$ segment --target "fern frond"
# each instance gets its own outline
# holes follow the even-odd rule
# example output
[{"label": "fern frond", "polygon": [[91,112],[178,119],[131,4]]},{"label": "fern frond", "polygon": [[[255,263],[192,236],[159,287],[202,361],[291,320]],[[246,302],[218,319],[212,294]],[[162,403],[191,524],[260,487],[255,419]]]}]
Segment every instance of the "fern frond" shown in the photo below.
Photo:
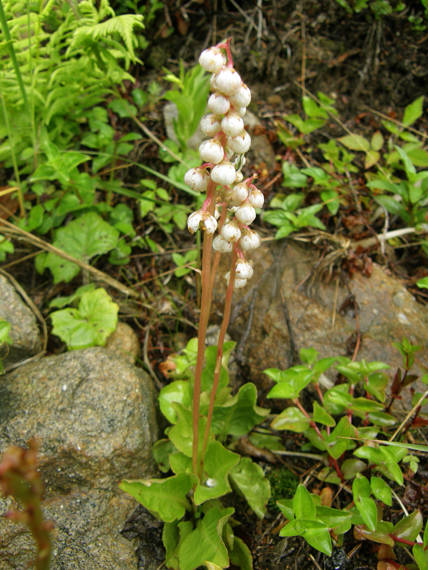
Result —
[{"label": "fern frond", "polygon": [[117,34],[125,45],[131,62],[136,60],[134,49],[134,44],[136,44],[136,39],[134,33],[134,28],[144,28],[143,19],[142,15],[135,15],[125,14],[110,19],[92,26],[84,26],[80,27],[74,32],[72,42],[69,49],[72,51],[83,45],[87,45],[102,39],[108,39]]}]

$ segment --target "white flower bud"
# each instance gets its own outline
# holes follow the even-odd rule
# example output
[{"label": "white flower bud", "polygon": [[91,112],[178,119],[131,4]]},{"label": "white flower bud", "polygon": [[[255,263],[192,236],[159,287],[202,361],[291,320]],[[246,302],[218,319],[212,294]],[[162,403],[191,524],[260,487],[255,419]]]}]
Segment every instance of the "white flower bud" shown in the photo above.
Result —
[{"label": "white flower bud", "polygon": [[252,206],[248,204],[249,205],[246,204],[238,208],[235,213],[235,216],[238,221],[245,225],[247,225],[251,224],[254,220],[256,216],[256,214],[255,210]]},{"label": "white flower bud", "polygon": [[204,169],[198,168],[192,168],[185,173],[184,180],[185,184],[189,186],[192,189],[198,191],[205,191],[207,187],[209,179],[209,175],[205,171]]},{"label": "white flower bud", "polygon": [[245,108],[250,104],[251,100],[251,92],[247,85],[242,83],[238,90],[231,96],[230,100],[236,109],[240,107]]},{"label": "white flower bud", "polygon": [[246,113],[247,110],[246,107],[238,107],[240,108],[236,108],[236,112],[242,117],[244,117]]},{"label": "white flower bud", "polygon": [[244,123],[242,118],[236,113],[231,112],[224,117],[221,122],[221,127],[224,133],[229,136],[233,137],[241,134],[244,129]]},{"label": "white flower bud", "polygon": [[237,204],[240,204],[245,201],[248,197],[249,192],[246,184],[241,182],[237,184],[233,187],[228,195],[233,202]]},{"label": "white flower bud", "polygon": [[224,157],[224,151],[223,147],[219,141],[214,139],[209,139],[202,142],[199,146],[199,153],[203,161],[206,162],[216,164],[220,163]]},{"label": "white flower bud", "polygon": [[239,183],[240,182],[242,181],[244,177],[241,171],[239,171],[236,173],[236,177],[235,182]]},{"label": "white flower bud", "polygon": [[[244,287],[247,283],[247,279],[243,279],[235,278],[234,283],[234,289],[236,289]],[[227,272],[224,277],[225,277],[227,284],[229,284],[230,276],[230,272]]]},{"label": "white flower bud", "polygon": [[230,185],[235,181],[236,177],[236,171],[234,167],[231,163],[224,162],[217,165],[212,169],[211,174],[211,178],[213,182],[223,185]]},{"label": "white flower bud", "polygon": [[232,243],[225,240],[221,235],[217,235],[214,239],[213,242],[213,246],[214,250],[224,253],[231,252],[233,248],[233,247]]},{"label": "white flower bud", "polygon": [[238,240],[241,236],[241,231],[236,221],[232,221],[224,224],[220,230],[220,234],[224,240],[230,242],[234,242]]},{"label": "white flower bud", "polygon": [[259,247],[261,243],[261,240],[259,234],[253,230],[246,229],[244,234],[242,236],[239,241],[240,248],[245,251],[255,249]]},{"label": "white flower bud", "polygon": [[213,85],[215,89],[226,95],[231,95],[238,91],[242,83],[241,79],[238,73],[232,68],[227,67],[223,67],[220,71],[215,74],[213,81]]},{"label": "white flower bud", "polygon": [[254,187],[252,188],[251,188],[249,193],[248,200],[251,206],[255,208],[262,208],[264,203],[264,196],[262,192],[258,189]]},{"label": "white flower bud", "polygon": [[218,116],[214,114],[210,114],[203,116],[200,122],[200,127],[203,134],[210,137],[214,136],[221,129],[221,125]]},{"label": "white flower bud", "polygon": [[200,228],[204,229],[208,234],[212,234],[216,231],[217,227],[217,222],[215,218],[207,212],[202,210],[198,210],[189,215],[187,222],[188,230],[192,233],[194,233]]},{"label": "white flower bud", "polygon": [[236,278],[234,284],[234,289],[237,289],[245,287],[247,283],[247,281],[246,279],[242,279]]},{"label": "white flower bud", "polygon": [[230,103],[229,99],[219,93],[214,93],[209,96],[208,102],[208,107],[211,112],[217,115],[222,115],[228,112],[230,108]]},{"label": "white flower bud", "polygon": [[247,279],[251,278],[254,272],[252,265],[247,261],[245,260],[238,260],[236,264],[236,277],[239,279]]},{"label": "white flower bud", "polygon": [[215,73],[219,71],[226,63],[226,58],[224,54],[220,48],[212,47],[207,49],[202,52],[199,58],[199,62],[202,67],[208,72]]},{"label": "white flower bud", "polygon": [[249,134],[244,130],[242,133],[234,137],[228,138],[228,148],[234,152],[242,154],[242,153],[246,153],[249,149],[251,145],[251,138]]},{"label": "white flower bud", "polygon": [[202,225],[202,229],[204,229],[205,230],[207,234],[214,234],[217,228],[217,221],[215,217],[210,215],[203,220]]}]

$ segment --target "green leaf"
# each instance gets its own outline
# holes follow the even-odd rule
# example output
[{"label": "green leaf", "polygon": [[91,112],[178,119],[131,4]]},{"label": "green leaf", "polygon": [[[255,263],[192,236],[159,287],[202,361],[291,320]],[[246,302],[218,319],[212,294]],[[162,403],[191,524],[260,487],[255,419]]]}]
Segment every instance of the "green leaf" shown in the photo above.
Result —
[{"label": "green leaf", "polygon": [[400,520],[394,527],[393,534],[399,538],[410,541],[415,541],[418,535],[423,527],[423,518],[422,513],[418,510],[414,511],[414,512]]},{"label": "green leaf", "polygon": [[307,182],[307,177],[298,167],[291,163],[284,161],[282,164],[282,171],[284,176],[283,180],[282,185],[288,188],[302,188],[306,186]]},{"label": "green leaf", "polygon": [[208,444],[204,463],[204,471],[203,482],[198,484],[194,493],[194,504],[199,505],[211,499],[221,497],[232,490],[228,482],[228,476],[232,469],[237,465],[240,460],[240,456],[228,450],[218,441],[214,440]]},{"label": "green leaf", "polygon": [[402,121],[403,125],[408,126],[412,125],[416,120],[422,116],[423,110],[423,101],[424,97],[420,96],[411,103],[405,109]]},{"label": "green leaf", "polygon": [[78,288],[72,295],[61,297],[57,297],[52,300],[49,304],[49,308],[62,308],[68,305],[72,305],[76,301],[80,299],[85,292],[94,291],[96,287],[94,283],[89,283]]},{"label": "green leaf", "polygon": [[165,438],[160,440],[156,441],[152,448],[152,453],[155,460],[159,468],[163,473],[167,473],[170,469],[169,457],[175,452],[175,448],[170,440]]},{"label": "green leaf", "polygon": [[316,520],[316,507],[312,496],[309,492],[304,485],[300,484],[297,488],[296,492],[292,500],[292,505],[293,509],[296,519]]},{"label": "green leaf", "polygon": [[420,570],[425,570],[428,566],[428,549],[424,549],[424,548],[421,544],[417,544],[413,546],[413,550],[412,551],[416,561]]},{"label": "green leaf", "polygon": [[370,484],[367,478],[358,474],[354,480],[352,487],[354,502],[364,522],[370,531],[376,531],[377,515],[377,510],[375,501],[370,498]]},{"label": "green leaf", "polygon": [[381,478],[376,476],[372,476],[370,480],[370,484],[373,495],[379,500],[388,506],[392,506],[392,493],[391,489],[387,483]]},{"label": "green leaf", "polygon": [[284,371],[280,371],[277,369],[267,369],[263,372],[279,384],[272,388],[268,394],[268,398],[286,398],[293,399],[298,397],[300,393],[312,380],[313,372],[305,366],[296,366]]},{"label": "green leaf", "polygon": [[330,557],[332,550],[331,538],[328,527],[322,523],[314,520],[297,520],[295,519],[286,524],[280,531],[280,536],[301,536],[312,546]]},{"label": "green leaf", "polygon": [[369,141],[360,135],[356,134],[351,134],[338,139],[345,147],[351,150],[367,152],[370,150],[370,145]]},{"label": "green leaf", "polygon": [[324,408],[319,405],[317,401],[313,401],[313,419],[316,423],[320,423],[324,425],[332,427],[336,425],[336,423],[334,419]]},{"label": "green leaf", "polygon": [[316,519],[323,523],[337,535],[341,535],[347,532],[351,528],[352,524],[352,514],[346,511],[322,506],[316,506]]},{"label": "green leaf", "polygon": [[221,568],[225,568],[229,567],[229,559],[227,549],[222,538],[223,528],[234,511],[234,508],[221,509],[215,505],[205,515],[202,519],[198,520],[196,528],[185,537],[179,548],[179,566],[180,570],[194,570],[200,566],[204,565],[208,562],[215,564]]},{"label": "green leaf", "polygon": [[380,158],[380,153],[377,151],[373,150],[369,150],[366,154],[365,159],[365,164],[364,162],[365,169],[369,169],[370,168],[378,162]]},{"label": "green leaf", "polygon": [[367,467],[366,463],[358,459],[354,458],[350,458],[343,461],[341,468],[343,476],[346,480],[353,479],[356,475],[358,473],[365,471]]},{"label": "green leaf", "polygon": [[356,428],[350,423],[348,417],[342,417],[330,435],[326,437],[327,449],[329,455],[335,459],[338,459],[345,451],[355,448],[355,442],[349,439],[357,436]]},{"label": "green leaf", "polygon": [[[53,245],[61,250],[82,261],[87,262],[96,255],[105,254],[117,246],[118,239],[119,235],[117,230],[105,221],[96,213],[90,212],[70,222],[64,227],[57,230],[56,236]],[[61,281],[69,281],[79,273],[80,269],[77,265],[49,252],[44,261],[44,268],[49,268],[53,275],[55,284]]]},{"label": "green leaf", "polygon": [[253,566],[251,553],[249,549],[245,543],[238,537],[234,536],[233,541],[233,547],[229,549],[230,561],[231,563],[240,568],[240,570],[253,570]]},{"label": "green leaf", "polygon": [[378,151],[382,148],[384,141],[383,135],[382,135],[380,131],[376,131],[373,135],[371,141],[371,147],[374,151]]},{"label": "green leaf", "polygon": [[119,99],[115,99],[111,101],[108,105],[109,108],[121,118],[129,118],[137,116],[137,110],[135,106],[129,103],[126,99],[121,98]]},{"label": "green leaf", "polygon": [[268,481],[265,477],[263,469],[249,458],[242,456],[240,462],[230,471],[230,478],[245,498],[249,505],[259,518],[263,518],[266,508],[266,504],[270,497],[270,486]]},{"label": "green leaf", "polygon": [[120,488],[132,496],[140,503],[157,517],[165,522],[171,522],[182,519],[186,511],[190,509],[190,504],[187,498],[187,494],[192,489],[192,477],[188,474],[183,473],[164,479],[134,480],[136,481],[123,480],[119,485]]},{"label": "green leaf", "polygon": [[416,284],[419,288],[423,288],[428,289],[428,277],[426,277],[419,279]]},{"label": "green leaf", "polygon": [[1,319],[0,320],[0,345],[5,344],[12,344],[12,340],[9,334],[11,326],[11,324],[5,320]]},{"label": "green leaf", "polygon": [[254,426],[264,421],[270,410],[257,406],[257,391],[256,386],[252,383],[247,383],[241,387],[236,395],[225,402],[220,406],[216,406],[214,410],[212,428],[214,433],[224,436],[231,435],[238,437],[242,436],[250,432]]},{"label": "green leaf", "polygon": [[177,414],[174,405],[177,402],[181,404],[185,407],[190,407],[192,399],[190,385],[188,381],[175,381],[163,387],[159,394],[159,404],[161,412],[171,424],[177,423]]},{"label": "green leaf", "polygon": [[271,424],[271,427],[276,430],[287,430],[296,432],[301,433],[307,430],[310,424],[310,419],[305,416],[298,407],[288,407],[282,412],[274,418]]},{"label": "green leaf", "polygon": [[92,291],[87,291],[82,295],[77,309],[70,308],[56,311],[51,314],[51,318],[53,326],[52,333],[60,337],[67,345],[68,349],[73,350],[87,348],[93,346],[103,346],[111,333],[115,330],[117,323],[118,305],[112,301],[110,297],[104,289],[100,288]]}]

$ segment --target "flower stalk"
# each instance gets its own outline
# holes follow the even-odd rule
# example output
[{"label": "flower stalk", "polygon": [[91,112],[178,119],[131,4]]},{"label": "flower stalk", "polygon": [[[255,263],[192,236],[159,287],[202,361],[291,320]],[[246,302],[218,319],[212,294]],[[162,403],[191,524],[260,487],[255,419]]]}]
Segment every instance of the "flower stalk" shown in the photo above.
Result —
[{"label": "flower stalk", "polygon": [[[195,475],[202,475],[204,458],[208,443],[216,395],[220,376],[224,341],[230,318],[233,290],[244,286],[253,273],[253,266],[246,258],[247,252],[260,246],[260,236],[249,227],[256,217],[256,209],[263,207],[264,195],[253,183],[255,176],[245,179],[241,171],[245,164],[244,154],[250,149],[251,138],[245,129],[244,116],[251,99],[250,91],[234,68],[230,47],[230,39],[202,52],[199,61],[202,67],[212,74],[210,82],[212,92],[208,100],[209,113],[201,119],[200,127],[207,139],[200,144],[199,151],[203,163],[200,167],[190,169],[183,180],[194,191],[206,192],[206,198],[201,209],[194,212],[188,217],[188,229],[192,234],[200,229],[204,231],[201,279],[201,306],[198,333],[198,349],[194,380],[193,403],[193,419],[192,469]],[[199,430],[201,383],[204,364],[205,341],[213,293],[215,277],[221,253],[232,253],[230,271],[226,273],[227,288],[223,320],[218,341],[216,363],[201,451],[199,447],[200,434]],[[216,253],[212,257],[212,248]]]}]

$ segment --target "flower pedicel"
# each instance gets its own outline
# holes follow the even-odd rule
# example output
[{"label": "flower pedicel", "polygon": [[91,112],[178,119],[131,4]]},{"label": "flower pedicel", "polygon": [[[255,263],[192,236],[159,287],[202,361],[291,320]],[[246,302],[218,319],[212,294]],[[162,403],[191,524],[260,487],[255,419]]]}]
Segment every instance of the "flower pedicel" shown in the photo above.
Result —
[{"label": "flower pedicel", "polygon": [[[207,103],[210,113],[201,118],[200,127],[205,136],[209,137],[200,144],[199,152],[204,164],[199,167],[190,169],[184,177],[185,183],[194,190],[208,193],[201,209],[191,214],[188,219],[188,229],[192,234],[200,228],[211,234],[217,233],[213,240],[213,248],[220,253],[235,251],[234,288],[244,287],[253,273],[252,265],[246,258],[245,253],[260,246],[260,236],[248,227],[256,217],[256,208],[262,208],[264,200],[263,193],[252,183],[253,177],[244,180],[241,170],[245,162],[243,155],[250,149],[251,139],[244,127],[243,117],[251,100],[250,90],[242,81],[238,73],[234,68],[228,40],[205,50],[200,55],[199,62],[203,68],[212,74],[210,83],[212,92]],[[220,214],[218,224],[215,215],[217,210]],[[231,272],[227,272],[227,281]]]}]

